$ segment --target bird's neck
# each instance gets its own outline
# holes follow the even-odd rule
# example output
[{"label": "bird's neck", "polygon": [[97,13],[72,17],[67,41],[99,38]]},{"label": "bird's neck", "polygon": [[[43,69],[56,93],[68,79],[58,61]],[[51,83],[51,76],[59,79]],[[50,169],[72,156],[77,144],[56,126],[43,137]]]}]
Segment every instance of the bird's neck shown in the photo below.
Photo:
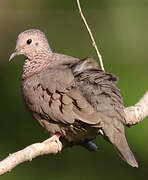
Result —
[{"label": "bird's neck", "polygon": [[37,53],[39,54],[34,54],[33,56],[27,57],[25,58],[23,66],[22,79],[23,80],[24,80],[33,75],[37,73],[38,73],[44,69],[46,69],[49,65],[51,63],[52,57],[51,59],[52,55],[53,54],[45,53],[39,53],[41,54]]}]

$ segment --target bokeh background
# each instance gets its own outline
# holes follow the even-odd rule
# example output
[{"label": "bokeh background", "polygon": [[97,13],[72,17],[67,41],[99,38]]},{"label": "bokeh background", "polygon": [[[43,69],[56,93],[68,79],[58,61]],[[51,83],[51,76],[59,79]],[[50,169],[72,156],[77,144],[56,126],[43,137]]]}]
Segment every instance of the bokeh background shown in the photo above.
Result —
[{"label": "bokeh background", "polygon": [[[91,56],[98,60],[95,52],[91,45],[89,37],[80,17],[77,9],[76,0],[27,0],[23,1],[17,0],[0,0],[0,159],[4,158],[9,154],[21,149],[33,143],[42,141],[48,137],[48,133],[44,132],[24,109],[21,100],[19,91],[20,91],[19,83],[22,69],[23,57],[16,57],[12,62],[8,62],[9,57],[15,46],[15,42],[18,34],[26,29],[37,28],[45,32],[48,38],[53,51],[81,58]],[[148,0],[92,0],[80,0],[83,10],[95,37],[104,61],[106,71],[113,73],[120,78],[118,86],[121,90],[125,106],[134,105],[148,89]],[[30,162],[23,163],[7,174],[0,177],[3,180],[30,180],[34,179],[39,180],[43,180],[47,179],[56,180],[60,179],[65,180],[79,180],[83,179],[88,180],[92,179],[95,180],[99,179],[103,180],[114,179],[112,180],[139,179],[144,180],[148,179],[148,120],[147,118],[139,124],[130,128],[126,128],[126,135],[131,148],[138,160],[140,168],[136,169],[129,166],[120,159],[110,144],[106,142],[99,136],[96,141],[99,148],[96,153],[91,153],[80,147],[75,147],[63,150],[60,154],[55,156],[50,155],[37,158]]]}]

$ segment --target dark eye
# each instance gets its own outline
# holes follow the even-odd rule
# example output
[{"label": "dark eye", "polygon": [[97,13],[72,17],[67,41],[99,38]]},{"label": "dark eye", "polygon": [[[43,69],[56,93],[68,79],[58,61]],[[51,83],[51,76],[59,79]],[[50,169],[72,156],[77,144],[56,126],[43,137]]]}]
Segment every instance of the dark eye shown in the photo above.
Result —
[{"label": "dark eye", "polygon": [[32,40],[33,39],[29,39],[26,41],[28,45],[31,44]]}]

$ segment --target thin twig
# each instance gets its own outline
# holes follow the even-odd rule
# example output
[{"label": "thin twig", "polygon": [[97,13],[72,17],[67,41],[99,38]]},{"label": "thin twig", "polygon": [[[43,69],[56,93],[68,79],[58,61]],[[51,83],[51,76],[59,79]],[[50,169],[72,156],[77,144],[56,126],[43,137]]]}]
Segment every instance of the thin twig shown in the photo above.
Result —
[{"label": "thin twig", "polygon": [[77,0],[77,3],[80,15],[86,27],[91,39],[93,47],[95,48],[96,52],[100,62],[101,69],[104,71],[105,71],[103,63],[102,57],[98,49],[94,38],[90,28],[88,25],[88,24],[82,11],[79,0]]}]

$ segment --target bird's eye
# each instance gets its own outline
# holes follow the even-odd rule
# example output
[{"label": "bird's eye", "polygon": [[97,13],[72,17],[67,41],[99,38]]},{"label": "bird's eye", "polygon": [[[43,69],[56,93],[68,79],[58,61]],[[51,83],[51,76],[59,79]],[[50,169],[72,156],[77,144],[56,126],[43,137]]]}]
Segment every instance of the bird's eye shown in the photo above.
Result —
[{"label": "bird's eye", "polygon": [[33,39],[29,39],[26,41],[28,45],[31,44],[32,40]]}]

